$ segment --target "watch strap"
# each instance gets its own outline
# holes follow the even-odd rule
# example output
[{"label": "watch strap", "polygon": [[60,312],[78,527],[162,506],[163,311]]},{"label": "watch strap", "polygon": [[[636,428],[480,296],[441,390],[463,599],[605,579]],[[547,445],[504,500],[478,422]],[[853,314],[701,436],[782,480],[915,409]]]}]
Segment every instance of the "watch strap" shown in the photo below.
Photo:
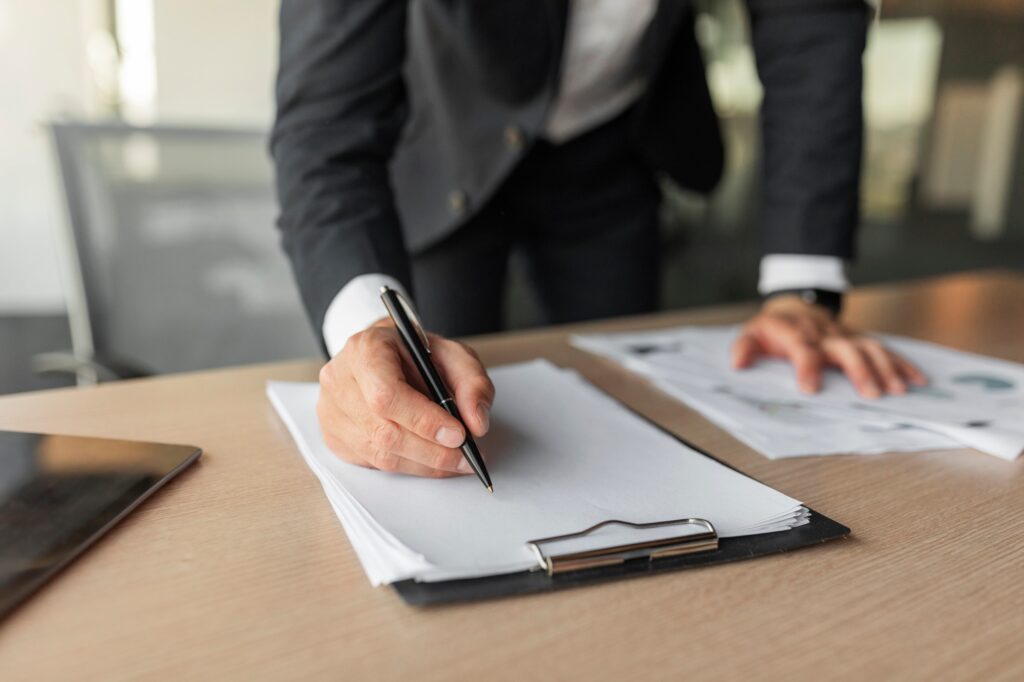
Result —
[{"label": "watch strap", "polygon": [[797,295],[806,303],[822,306],[838,317],[842,309],[843,299],[843,295],[841,292],[812,288],[798,288],[773,291],[765,296],[763,300],[767,300],[783,295]]}]

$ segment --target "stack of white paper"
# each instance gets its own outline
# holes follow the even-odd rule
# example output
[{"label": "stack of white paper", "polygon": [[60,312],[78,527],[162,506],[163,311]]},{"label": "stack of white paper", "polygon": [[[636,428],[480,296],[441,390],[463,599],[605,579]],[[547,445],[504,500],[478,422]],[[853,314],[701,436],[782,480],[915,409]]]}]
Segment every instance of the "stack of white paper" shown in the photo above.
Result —
[{"label": "stack of white paper", "polygon": [[[723,537],[782,531],[808,522],[808,511],[797,501],[696,452],[628,410],[571,372],[541,361],[496,368],[490,373],[498,391],[488,435],[479,442],[494,484],[493,496],[472,476],[444,479],[425,479],[365,469],[342,462],[324,445],[315,411],[317,384],[270,382],[268,394],[323,488],[373,584],[409,579],[429,581],[500,574],[538,568],[538,562],[526,544],[531,540],[580,531],[610,518],[642,524],[690,517],[709,519]],[[598,539],[602,547],[630,541],[629,528],[607,527]]]},{"label": "stack of white paper", "polygon": [[792,367],[784,360],[764,359],[751,368],[740,371],[731,369],[730,349],[738,327],[685,327],[651,332],[573,337],[573,345],[616,361],[651,380],[659,388],[691,406],[769,458],[847,453],[872,453],[969,447],[1012,461],[1024,450],[1024,366],[944,348],[933,344],[890,336],[881,337],[890,347],[915,363],[930,379],[926,387],[911,387],[907,394],[872,400],[861,398],[837,369],[826,370],[821,392],[810,397],[797,389]]}]

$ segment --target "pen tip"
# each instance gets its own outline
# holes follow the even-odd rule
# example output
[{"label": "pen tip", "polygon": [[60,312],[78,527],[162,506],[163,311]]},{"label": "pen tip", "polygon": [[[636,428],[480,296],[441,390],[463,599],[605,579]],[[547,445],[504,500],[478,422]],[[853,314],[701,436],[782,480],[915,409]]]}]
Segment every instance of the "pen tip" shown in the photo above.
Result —
[{"label": "pen tip", "polygon": [[493,486],[489,486],[491,485],[487,486],[487,490],[491,493],[493,494]]}]

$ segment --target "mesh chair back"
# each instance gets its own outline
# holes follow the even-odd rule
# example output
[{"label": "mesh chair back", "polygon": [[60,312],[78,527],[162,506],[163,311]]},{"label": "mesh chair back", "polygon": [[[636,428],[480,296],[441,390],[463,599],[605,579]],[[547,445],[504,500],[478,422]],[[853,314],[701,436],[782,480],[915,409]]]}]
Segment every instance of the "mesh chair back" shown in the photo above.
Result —
[{"label": "mesh chair back", "polygon": [[162,127],[138,128],[114,124],[58,123],[51,126],[65,189],[74,257],[66,277],[76,354],[112,358],[152,373],[176,372],[316,355],[320,349],[306,319],[274,225],[276,209],[263,132]]}]

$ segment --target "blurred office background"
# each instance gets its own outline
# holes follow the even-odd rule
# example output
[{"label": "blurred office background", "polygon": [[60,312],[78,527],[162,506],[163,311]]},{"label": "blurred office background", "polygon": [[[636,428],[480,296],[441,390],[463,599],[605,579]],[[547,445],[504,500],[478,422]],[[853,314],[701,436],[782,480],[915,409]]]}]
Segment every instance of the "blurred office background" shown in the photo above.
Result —
[{"label": "blurred office background", "polygon": [[[67,385],[75,382],[313,355],[319,349],[297,301],[284,255],[277,252],[270,164],[264,144],[273,111],[277,0],[0,0],[0,393]],[[1024,268],[1024,8],[1022,0],[885,0],[865,57],[867,136],[859,259],[851,274],[859,285],[986,267]],[[757,260],[758,106],[761,97],[740,0],[702,0],[697,32],[707,54],[709,78],[726,134],[729,164],[725,180],[707,200],[665,186],[665,307],[702,305],[754,298]],[[529,326],[534,319],[528,292],[519,284],[511,290],[510,325]]]}]

